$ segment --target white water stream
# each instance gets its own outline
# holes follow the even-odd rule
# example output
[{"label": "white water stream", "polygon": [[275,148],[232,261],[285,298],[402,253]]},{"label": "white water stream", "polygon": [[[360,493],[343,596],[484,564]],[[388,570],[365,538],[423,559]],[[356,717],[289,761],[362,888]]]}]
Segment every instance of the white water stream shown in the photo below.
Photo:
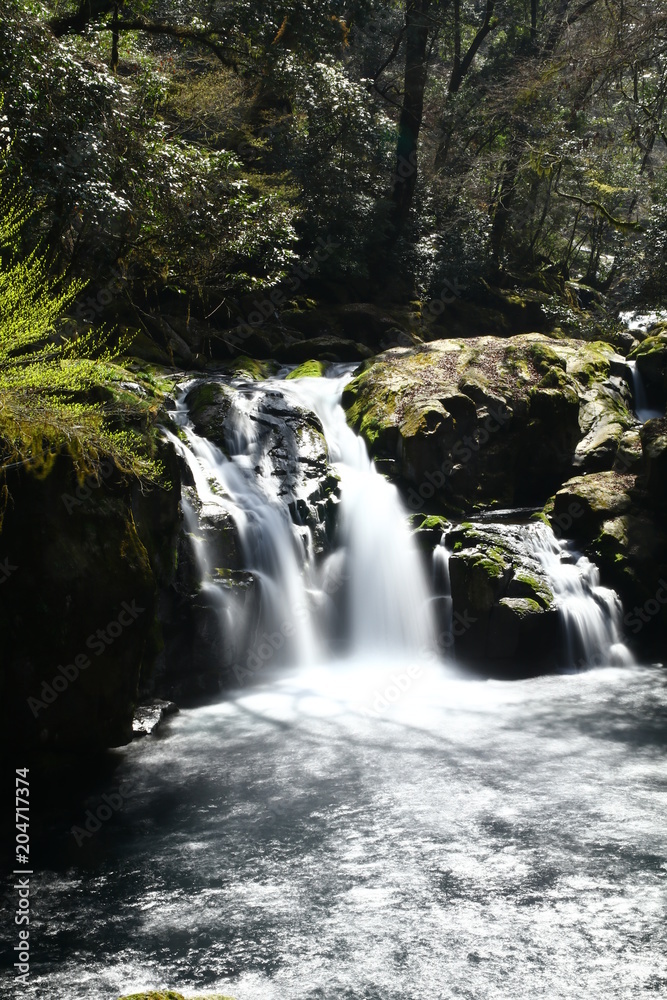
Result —
[{"label": "white water stream", "polygon": [[[31,916],[31,979],[22,1000],[115,1000],[121,993],[170,988],[189,994],[220,993],[244,1000],[512,1000],[516,997],[610,1000],[663,995],[667,982],[665,806],[665,728],[667,689],[663,670],[614,668],[507,683],[457,677],[427,653],[433,640],[430,590],[397,493],[373,468],[362,442],[347,428],[340,402],[345,376],[245,387],[234,408],[225,453],[195,433],[184,406],[176,414],[186,440],[170,437],[190,468],[198,497],[186,511],[203,585],[216,601],[215,561],[202,523],[232,517],[238,529],[245,565],[259,579],[265,632],[299,620],[283,653],[293,668],[206,707],[183,711],[168,722],[166,732],[110,753],[116,769],[81,801],[73,820],[54,830],[36,854]],[[318,413],[342,485],[335,550],[318,566],[306,526],[296,523],[260,443],[258,405],[267,389]],[[571,554],[544,526],[534,524],[521,533],[526,549],[544,565],[564,615],[574,660],[599,654],[623,663],[617,598],[600,586],[593,565]],[[321,638],[333,578],[346,598],[347,656],[335,660]],[[94,833],[76,843],[68,824],[82,824],[118,789],[129,789],[119,808]],[[452,612],[448,551],[442,543],[433,558],[433,590]],[[8,943],[0,990],[13,988],[12,952]],[[234,628],[233,608],[220,601],[221,628]]]}]

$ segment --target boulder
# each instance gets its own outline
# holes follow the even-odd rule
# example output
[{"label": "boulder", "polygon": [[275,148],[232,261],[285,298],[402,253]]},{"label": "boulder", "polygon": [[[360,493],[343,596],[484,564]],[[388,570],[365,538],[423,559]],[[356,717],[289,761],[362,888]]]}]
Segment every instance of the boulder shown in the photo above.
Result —
[{"label": "boulder", "polygon": [[440,340],[413,348],[395,348],[366,363],[343,395],[349,424],[365,438],[372,456],[393,470],[413,511],[429,505],[456,514],[477,507],[510,507],[540,504],[576,471],[612,469],[626,436],[637,426],[630,409],[631,392],[619,372],[628,367],[609,345],[550,338],[539,334],[525,334],[507,338],[481,337],[468,340]]},{"label": "boulder", "polygon": [[637,368],[645,382],[650,386],[654,386],[659,389],[663,400],[667,395],[667,330],[659,327],[658,332],[650,331],[649,335],[631,351],[629,358],[636,361]]},{"label": "boulder", "polygon": [[99,750],[131,740],[133,715],[142,683],[150,673],[163,642],[158,611],[158,593],[173,577],[180,487],[177,467],[170,448],[163,448],[163,456],[169,472],[169,484],[141,488],[115,471],[81,488],[68,457],[60,457],[48,475],[40,480],[16,468],[7,474],[8,495],[0,540],[11,574],[3,582],[0,624],[3,636],[0,712],[2,737],[14,746],[52,750]]},{"label": "boulder", "polygon": [[664,474],[651,478],[647,471],[652,470],[651,445],[655,442],[658,455],[662,454],[660,426],[651,429],[650,424],[662,425],[666,422],[657,420],[642,427],[642,441],[646,442],[648,455],[644,459],[644,476],[611,471],[576,477],[566,482],[545,507],[545,513],[556,532],[574,539],[581,550],[599,566],[603,584],[617,590],[625,607],[623,642],[634,648],[639,657],[664,657],[664,635],[667,628],[667,604],[658,599],[667,578],[667,532],[660,506],[660,496],[646,490],[647,483],[656,482],[658,490],[664,489]]},{"label": "boulder", "polygon": [[501,676],[524,676],[554,670],[563,663],[565,655],[559,615],[549,583],[538,560],[531,556],[523,542],[524,528],[519,525],[484,525],[465,523],[447,533],[447,544],[452,552],[449,562],[452,601],[451,640],[446,630],[440,634],[440,645],[446,648],[452,645],[457,659],[467,665]]},{"label": "boulder", "polygon": [[656,506],[664,508],[667,503],[667,418],[648,420],[641,428],[641,441],[644,464],[643,465],[642,483]]}]

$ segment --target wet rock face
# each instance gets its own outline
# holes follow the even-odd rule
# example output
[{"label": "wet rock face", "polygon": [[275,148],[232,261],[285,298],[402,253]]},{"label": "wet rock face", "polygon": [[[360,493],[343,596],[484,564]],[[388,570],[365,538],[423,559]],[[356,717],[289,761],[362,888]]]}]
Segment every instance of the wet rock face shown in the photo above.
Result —
[{"label": "wet rock face", "polygon": [[610,471],[575,477],[565,483],[545,507],[545,512],[554,527],[566,533],[599,566],[603,584],[616,590],[622,598],[625,610],[623,640],[634,649],[639,657],[664,659],[664,636],[667,624],[667,529],[665,525],[665,484],[667,472],[664,465],[667,442],[664,430],[667,420],[652,420],[642,427],[641,436],[644,453],[639,476],[615,471]]},{"label": "wet rock face", "polygon": [[251,462],[259,485],[268,497],[286,505],[294,523],[310,529],[316,554],[320,554],[327,550],[332,539],[339,492],[338,477],[329,462],[328,450],[321,423],[314,413],[299,406],[276,386],[245,384],[233,387],[216,382],[201,384],[191,391],[186,400],[196,431],[217,445],[227,457],[245,455]]},{"label": "wet rock face", "polygon": [[627,366],[608,344],[551,339],[535,333],[503,339],[491,337],[433,342],[414,349],[394,349],[369,362],[345,392],[343,400],[351,426],[364,436],[373,457],[403,485],[410,508],[420,510],[430,501],[452,511],[469,511],[474,505],[510,507],[541,503],[577,470],[590,471],[612,468],[625,436],[636,424],[630,410],[631,394],[621,373]]},{"label": "wet rock face", "polygon": [[654,387],[658,391],[663,402],[667,396],[667,324],[662,323],[629,354],[630,359],[636,361],[637,367],[642,377],[649,387]]},{"label": "wet rock face", "polygon": [[541,564],[526,551],[522,536],[526,529],[521,526],[464,524],[448,533],[447,543],[452,553],[449,563],[453,615],[451,628],[456,656],[462,663],[505,676],[552,671],[562,665],[564,652],[559,614],[554,604],[554,597]]},{"label": "wet rock face", "polygon": [[654,505],[659,508],[667,508],[667,418],[648,420],[641,430],[641,439],[644,462],[642,481]]},{"label": "wet rock face", "polygon": [[15,745],[50,750],[95,750],[128,742],[132,735],[132,716],[143,676],[150,671],[161,642],[157,599],[160,588],[167,585],[173,571],[173,555],[179,520],[179,474],[168,448],[162,455],[172,479],[171,488],[136,489],[113,473],[80,489],[68,461],[62,458],[42,481],[20,472],[8,476],[9,497],[0,535],[0,549],[10,570],[0,592],[0,627],[3,637],[0,708],[2,737]]}]

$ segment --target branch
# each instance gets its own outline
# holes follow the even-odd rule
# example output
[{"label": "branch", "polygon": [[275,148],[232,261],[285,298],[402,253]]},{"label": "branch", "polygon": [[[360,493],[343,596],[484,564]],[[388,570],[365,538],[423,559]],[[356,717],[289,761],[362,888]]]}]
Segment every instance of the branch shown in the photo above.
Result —
[{"label": "branch", "polygon": [[165,35],[180,40],[192,41],[209,49],[224,63],[236,68],[238,61],[232,54],[232,50],[224,47],[214,36],[221,34],[218,30],[210,29],[198,30],[187,27],[160,22],[149,21],[141,16],[131,20],[118,21],[114,26],[113,22],[95,27],[94,31],[110,31],[115,29],[119,31],[142,31],[150,34]]},{"label": "branch", "polygon": [[491,22],[495,7],[495,0],[487,0],[484,20],[477,32],[468,50],[458,66],[452,73],[449,86],[449,93],[457,93],[461,84],[467,73],[482,43],[492,29]]},{"label": "branch", "polygon": [[373,80],[376,81],[395,58],[398,54],[400,47],[407,25],[404,23],[395,41],[389,56],[387,58],[378,69],[373,76]]},{"label": "branch", "polygon": [[577,195],[566,193],[560,190],[557,183],[553,186],[556,194],[562,197],[576,202],[582,206],[593,209],[601,214],[615,227],[621,230],[631,230],[643,232],[642,226],[636,222],[628,222],[616,218],[600,203],[594,200],[585,199]]},{"label": "branch", "polygon": [[[119,20],[91,26],[93,31],[141,31],[149,34],[164,35],[180,40],[192,41],[207,48],[214,53],[221,62],[236,68],[238,60],[230,48],[225,46],[222,40],[223,32],[218,29],[196,29],[183,25],[170,24],[162,21],[154,21],[138,16],[132,19]],[[117,0],[82,0],[78,10],[75,14],[51,20],[49,25],[55,36],[60,37],[66,34],[83,32],[97,18],[114,10]]]}]

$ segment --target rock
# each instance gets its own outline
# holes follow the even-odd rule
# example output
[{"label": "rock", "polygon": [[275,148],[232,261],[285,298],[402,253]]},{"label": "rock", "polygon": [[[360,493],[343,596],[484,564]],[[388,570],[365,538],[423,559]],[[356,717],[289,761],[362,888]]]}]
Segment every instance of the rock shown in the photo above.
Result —
[{"label": "rock", "polygon": [[489,337],[431,342],[418,348],[393,349],[366,363],[342,396],[349,422],[365,439],[374,459],[393,464],[411,509],[420,511],[429,501],[453,513],[477,507],[514,507],[540,504],[575,472],[613,468],[624,436],[637,426],[628,406],[631,392],[617,373],[624,362],[609,345],[550,338],[534,333],[503,339]]},{"label": "rock", "polygon": [[328,362],[312,359],[301,364],[287,375],[285,379],[289,380],[307,377],[321,377],[325,375],[326,371],[329,366]]},{"label": "rock", "polygon": [[583,435],[576,448],[573,460],[574,468],[589,471],[611,468],[616,460],[624,435],[633,429],[636,422],[631,411],[632,397],[628,384],[620,378],[612,377],[602,382],[595,382],[589,390],[580,394],[580,428]]},{"label": "rock", "polygon": [[178,712],[178,708],[175,703],[161,699],[153,699],[139,705],[135,711],[133,721],[133,734],[134,738],[150,735],[156,730],[165,718]]},{"label": "rock", "polygon": [[643,458],[642,484],[648,492],[656,506],[663,507],[667,504],[667,418],[648,420],[642,427],[640,432]]},{"label": "rock", "polygon": [[195,996],[189,995],[185,997],[180,993],[170,990],[168,991],[152,991],[132,994],[121,997],[119,1000],[233,1000],[233,998],[219,994],[199,994]]},{"label": "rock", "polygon": [[[453,551],[449,563],[453,612],[452,629],[455,656],[465,664],[504,676],[523,676],[557,669],[564,657],[559,615],[549,583],[539,562],[527,552],[522,543],[523,527],[508,525],[484,525],[465,523],[448,533],[447,545]],[[452,644],[445,640],[443,646]]]},{"label": "rock", "polygon": [[224,451],[227,447],[227,433],[226,422],[233,409],[236,393],[233,388],[219,381],[205,381],[199,383],[192,389],[188,393],[185,401],[195,430],[198,434],[207,438]]},{"label": "rock", "polygon": [[628,513],[632,506],[630,492],[635,483],[635,477],[608,471],[589,475],[576,477],[565,483],[545,509],[555,531],[575,539],[586,539],[597,529],[603,520],[620,516]]},{"label": "rock", "polygon": [[[575,478],[565,483],[544,509],[556,533],[575,539],[581,550],[599,566],[603,584],[616,590],[622,598],[625,609],[623,641],[636,649],[640,657],[664,657],[664,633],[667,628],[667,606],[656,599],[667,579],[667,533],[658,498],[641,488],[642,477],[610,471]],[[661,424],[666,421],[651,421],[641,429],[647,440],[653,437],[649,423]],[[658,476],[657,481],[664,490],[664,478]],[[645,467],[650,468],[650,457]],[[648,607],[652,613],[643,612]]]},{"label": "rock", "polygon": [[658,333],[653,332],[632,350],[629,356],[630,360],[635,360],[639,371],[642,377],[649,386],[654,386],[660,391],[663,402],[667,394],[667,331],[660,326]]},{"label": "rock", "polygon": [[365,360],[373,356],[373,350],[362,343],[342,337],[337,337],[329,335],[323,335],[302,341],[295,340],[290,344],[286,345],[277,353],[280,358],[287,362],[303,363],[312,358],[315,353],[322,362],[349,362]]},{"label": "rock", "polygon": [[[1,672],[0,728],[3,739],[15,746],[51,750],[98,750],[127,743],[131,738],[133,713],[143,679],[149,676],[162,641],[158,610],[158,593],[173,573],[180,482],[173,478],[169,487],[140,490],[116,472],[81,491],[68,458],[60,457],[47,477],[39,480],[16,469],[7,474],[9,498],[2,525],[1,545],[10,565],[17,568],[3,586],[0,625],[4,639]],[[169,467],[170,449],[163,451]]]}]

